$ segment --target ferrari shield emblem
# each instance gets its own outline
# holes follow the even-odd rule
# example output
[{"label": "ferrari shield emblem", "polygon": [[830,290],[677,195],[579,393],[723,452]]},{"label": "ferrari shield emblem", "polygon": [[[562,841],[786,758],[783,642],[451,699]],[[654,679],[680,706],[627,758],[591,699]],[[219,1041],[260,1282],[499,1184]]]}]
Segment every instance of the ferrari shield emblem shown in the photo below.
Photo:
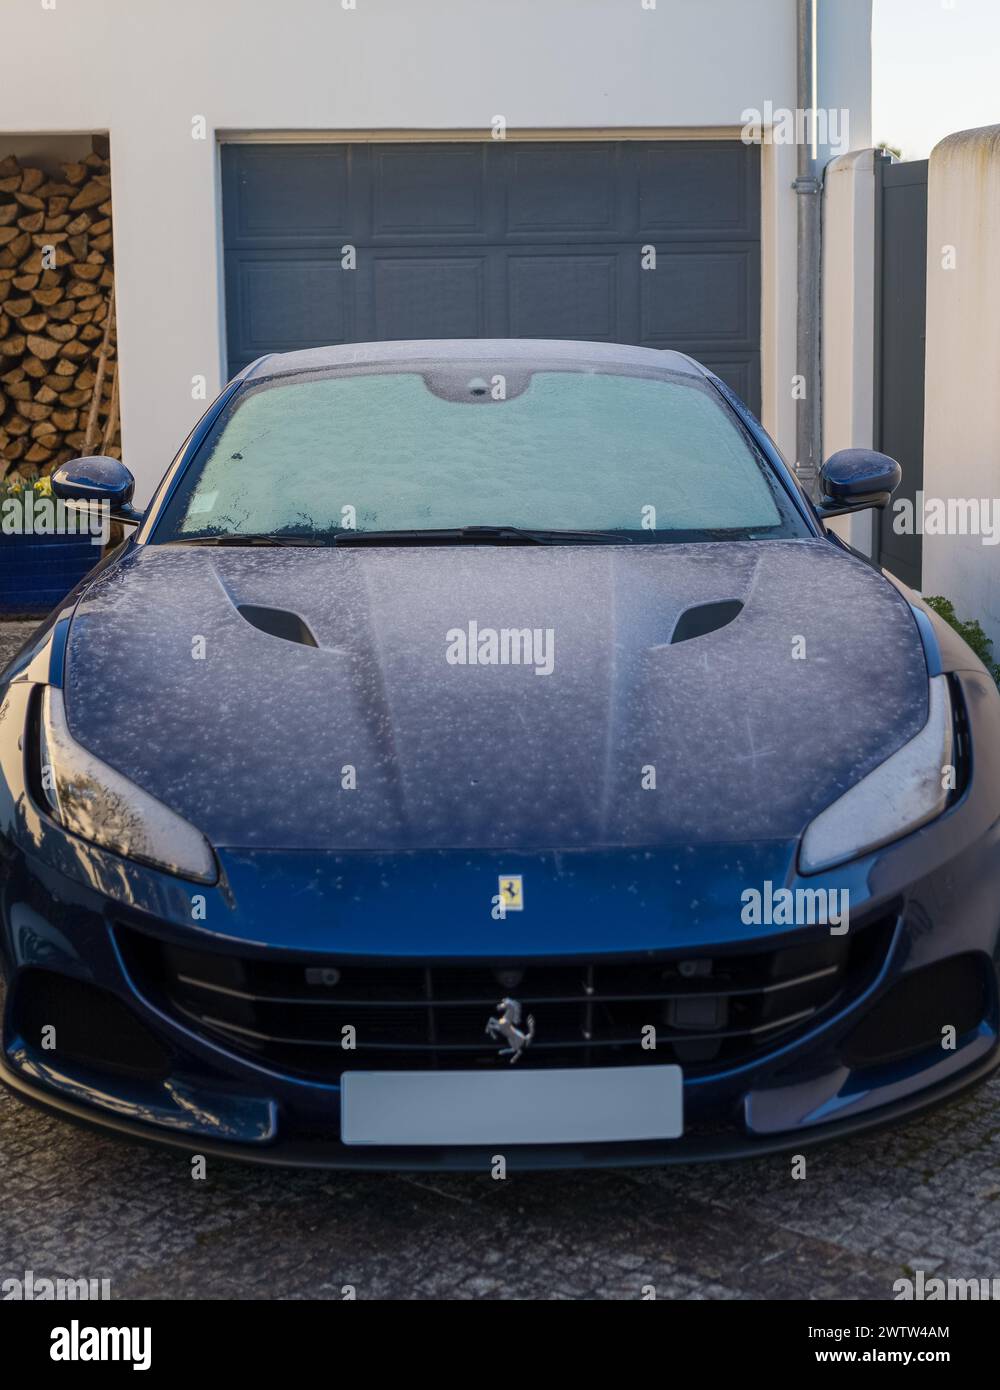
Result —
[{"label": "ferrari shield emblem", "polygon": [[500,902],[505,912],[524,910],[522,875],[502,875],[499,879],[499,896]]}]

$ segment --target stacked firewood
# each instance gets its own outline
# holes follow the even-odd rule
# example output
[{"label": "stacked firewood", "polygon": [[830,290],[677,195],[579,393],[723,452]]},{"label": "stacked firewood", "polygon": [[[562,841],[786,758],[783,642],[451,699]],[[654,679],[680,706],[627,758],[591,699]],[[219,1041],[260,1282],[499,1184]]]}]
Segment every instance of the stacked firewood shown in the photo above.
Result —
[{"label": "stacked firewood", "polygon": [[63,163],[57,176],[21,164],[13,155],[0,160],[0,480],[14,472],[27,476],[46,473],[66,460],[90,452],[120,457],[117,360],[115,326],[110,176],[108,160],[94,152],[80,162]]}]

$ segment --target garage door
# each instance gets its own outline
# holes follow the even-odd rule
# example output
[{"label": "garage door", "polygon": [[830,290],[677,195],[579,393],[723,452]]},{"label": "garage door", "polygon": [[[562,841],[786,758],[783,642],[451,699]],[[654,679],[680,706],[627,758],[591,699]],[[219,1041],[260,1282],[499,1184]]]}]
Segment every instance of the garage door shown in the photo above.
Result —
[{"label": "garage door", "polygon": [[[511,142],[464,143],[232,144],[222,150],[228,353],[231,374],[264,353],[353,341],[446,337],[546,337],[611,341],[682,350],[708,364],[758,411],[760,392],[760,268],[759,149],[733,141]],[[342,269],[342,247],[356,247],[356,269]],[[642,269],[642,247],[655,247],[656,268]]]}]

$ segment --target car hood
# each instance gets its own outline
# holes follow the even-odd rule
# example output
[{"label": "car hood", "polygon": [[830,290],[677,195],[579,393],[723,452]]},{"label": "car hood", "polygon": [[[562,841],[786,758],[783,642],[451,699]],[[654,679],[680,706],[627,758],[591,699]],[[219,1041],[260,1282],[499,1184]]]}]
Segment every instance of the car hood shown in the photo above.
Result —
[{"label": "car hood", "polygon": [[[877,572],[822,539],[674,545],[488,546],[292,549],[139,546],[100,575],[83,596],[69,630],[64,680],[70,728],[78,741],[195,824],[219,847],[356,850],[627,847],[795,838],[815,814],[919,731],[927,717],[927,671],[917,628],[906,603]],[[461,663],[462,647],[490,657],[487,629],[539,630],[538,664]],[[742,602],[736,618],[703,636],[672,642],[680,616],[695,604]],[[297,614],[316,639],[314,647],[263,632],[240,613],[249,605]]]}]

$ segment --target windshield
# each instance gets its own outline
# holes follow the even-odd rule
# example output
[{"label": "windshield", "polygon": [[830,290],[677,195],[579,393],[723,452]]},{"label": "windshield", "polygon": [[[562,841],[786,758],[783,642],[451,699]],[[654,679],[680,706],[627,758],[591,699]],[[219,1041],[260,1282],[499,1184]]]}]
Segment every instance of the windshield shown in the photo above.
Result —
[{"label": "windshield", "polygon": [[586,532],[589,540],[644,542],[809,535],[803,519],[714,389],[701,378],[667,372],[639,373],[599,370],[450,362],[439,366],[349,369],[320,374],[272,378],[237,394],[191,462],[155,530],[154,541],[252,537],[299,537],[323,544],[432,532],[445,533],[478,527],[542,533],[547,541]]}]

